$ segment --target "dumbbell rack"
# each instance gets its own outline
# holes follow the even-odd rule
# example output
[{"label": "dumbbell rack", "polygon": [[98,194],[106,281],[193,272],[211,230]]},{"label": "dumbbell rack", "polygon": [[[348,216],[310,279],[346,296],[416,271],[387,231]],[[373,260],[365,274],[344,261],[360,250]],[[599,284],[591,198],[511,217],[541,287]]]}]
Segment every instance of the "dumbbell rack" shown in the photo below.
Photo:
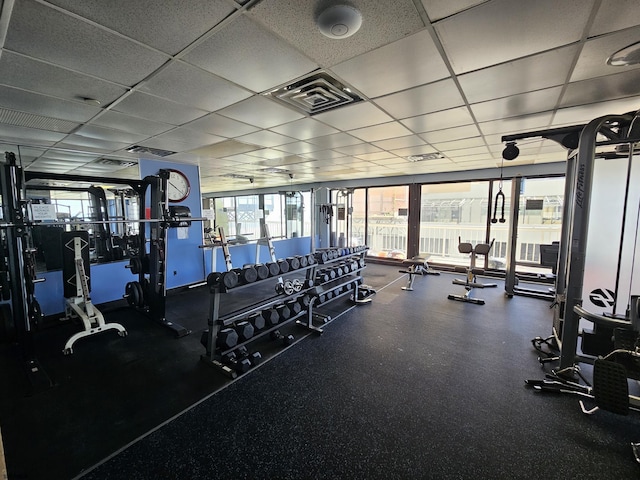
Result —
[{"label": "dumbbell rack", "polygon": [[[222,282],[215,282],[209,286],[211,297],[208,321],[208,331],[202,340],[207,352],[200,357],[203,361],[231,378],[236,378],[238,373],[223,361],[224,356],[274,332],[285,325],[293,322],[317,333],[322,333],[322,329],[314,325],[313,321],[319,319],[324,323],[330,320],[328,316],[316,313],[314,309],[318,307],[317,300],[323,295],[340,290],[340,292],[321,305],[325,305],[329,302],[345,296],[351,293],[358,300],[358,289],[362,279],[360,273],[364,268],[363,263],[358,263],[358,267],[342,276],[319,285],[311,286],[292,293],[283,293],[267,297],[247,306],[242,307],[224,315],[220,315],[220,307],[225,295],[231,292],[240,292],[249,288],[255,288],[270,281],[275,284],[280,281],[279,275],[227,289]],[[307,295],[308,306],[302,308],[300,312],[291,316],[285,320],[257,331],[250,339],[239,342],[232,347],[222,349],[218,344],[218,336],[221,329],[232,326],[238,321],[245,320],[254,314],[281,304],[287,304],[292,301],[298,301]],[[322,263],[314,263],[305,267],[289,271],[288,273],[305,274],[305,285],[315,279],[318,267],[337,266],[341,262],[364,260],[366,249],[323,261],[321,252],[317,256]],[[351,284],[351,289],[346,287]]]},{"label": "dumbbell rack", "polygon": [[[316,273],[328,268],[336,267],[341,263],[349,263],[354,262],[358,265],[353,269],[325,282],[320,282],[311,289],[312,293],[311,303],[308,307],[307,312],[306,321],[298,320],[295,323],[322,335],[323,329],[314,325],[313,321],[318,318],[322,323],[326,323],[330,321],[332,317],[316,312],[315,310],[350,294],[355,304],[361,304],[369,303],[372,298],[359,299],[359,290],[363,280],[361,273],[366,267],[365,260],[367,248],[365,247],[357,250],[353,250],[349,253],[330,259],[318,259],[319,263],[316,266]],[[317,253],[322,254],[323,250],[319,250]],[[340,250],[349,250],[347,249],[337,249]],[[324,301],[319,301],[324,298]]]},{"label": "dumbbell rack", "polygon": [[[293,301],[307,294],[310,289],[305,289],[289,294],[276,294],[222,316],[220,314],[220,306],[224,295],[231,291],[236,292],[268,283],[278,282],[279,278],[276,276],[243,285],[236,286],[228,290],[221,281],[210,286],[211,299],[208,323],[208,332],[205,345],[206,353],[200,357],[206,363],[217,368],[223,373],[234,379],[238,374],[231,368],[222,362],[223,356],[273,332],[285,325],[298,319],[307,312],[304,308],[297,314],[292,316],[285,320],[256,332],[250,339],[238,343],[232,347],[224,350],[217,349],[217,339],[220,329],[232,325],[237,321],[248,318],[251,314]],[[313,280],[316,264],[314,264],[288,272],[301,274],[305,273],[305,280]]]}]

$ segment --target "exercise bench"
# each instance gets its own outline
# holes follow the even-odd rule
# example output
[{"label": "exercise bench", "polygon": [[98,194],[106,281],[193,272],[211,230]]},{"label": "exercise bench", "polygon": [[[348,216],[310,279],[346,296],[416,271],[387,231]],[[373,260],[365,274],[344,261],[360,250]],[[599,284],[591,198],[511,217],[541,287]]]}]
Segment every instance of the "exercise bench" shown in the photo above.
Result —
[{"label": "exercise bench", "polygon": [[415,256],[410,259],[403,260],[402,264],[406,266],[404,270],[399,270],[400,273],[404,273],[409,275],[407,284],[401,288],[404,290],[409,291],[413,291],[413,284],[415,275],[441,275],[438,271],[431,269],[428,264],[426,258],[418,256]]}]

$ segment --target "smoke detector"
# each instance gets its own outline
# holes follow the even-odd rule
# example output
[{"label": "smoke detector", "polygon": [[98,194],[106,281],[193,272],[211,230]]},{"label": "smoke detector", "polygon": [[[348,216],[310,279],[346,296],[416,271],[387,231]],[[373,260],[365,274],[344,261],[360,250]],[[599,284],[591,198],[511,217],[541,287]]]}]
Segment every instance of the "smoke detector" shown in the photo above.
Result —
[{"label": "smoke detector", "polygon": [[336,39],[346,38],[356,33],[362,25],[362,16],[359,10],[349,5],[334,5],[327,8],[320,13],[317,18],[317,24],[319,29],[322,34],[329,38]]}]

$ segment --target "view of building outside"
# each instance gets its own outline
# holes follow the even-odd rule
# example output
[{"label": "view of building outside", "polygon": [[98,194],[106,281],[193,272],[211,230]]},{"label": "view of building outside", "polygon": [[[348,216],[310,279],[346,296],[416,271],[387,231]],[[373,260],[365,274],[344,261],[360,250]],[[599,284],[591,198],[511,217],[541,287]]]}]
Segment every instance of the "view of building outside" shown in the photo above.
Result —
[{"label": "view of building outside", "polygon": [[[368,196],[368,221],[366,243],[370,247],[369,255],[388,258],[402,259],[406,258],[408,224],[409,186],[372,187],[367,190]],[[354,211],[356,208],[355,197],[354,199]]]}]

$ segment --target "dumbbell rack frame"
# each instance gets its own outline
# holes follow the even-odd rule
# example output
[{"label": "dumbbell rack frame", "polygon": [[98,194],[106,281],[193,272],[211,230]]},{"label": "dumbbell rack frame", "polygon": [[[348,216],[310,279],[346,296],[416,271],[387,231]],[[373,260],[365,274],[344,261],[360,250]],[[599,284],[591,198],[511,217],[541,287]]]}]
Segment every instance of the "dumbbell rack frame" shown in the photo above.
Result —
[{"label": "dumbbell rack frame", "polygon": [[[319,316],[314,310],[314,304],[319,294],[345,287],[350,283],[354,283],[354,288],[344,292],[323,303],[323,305],[351,293],[357,298],[358,287],[362,277],[358,274],[366,267],[361,267],[341,278],[349,280],[340,282],[338,278],[317,286],[310,287],[289,295],[279,295],[271,296],[221,316],[220,307],[223,296],[231,291],[236,292],[270,281],[279,281],[279,276],[271,277],[248,284],[236,286],[228,290],[220,283],[210,287],[211,298],[208,321],[208,332],[206,344],[206,353],[201,356],[201,360],[207,364],[217,369],[230,378],[236,378],[238,374],[231,368],[222,362],[223,356],[273,332],[285,325],[293,322],[314,332],[320,334],[324,331],[313,324],[313,320]],[[310,295],[310,304],[300,312],[281,322],[257,332],[249,339],[225,350],[220,350],[216,348],[218,334],[221,328],[227,327],[239,320],[247,318],[252,314],[292,300],[296,300],[305,295]],[[314,280],[317,268],[353,258],[365,256],[366,250],[358,252],[346,255],[321,263],[315,263],[299,269],[293,270],[287,273],[305,273],[305,280]],[[331,318],[324,316],[324,324]],[[306,322],[300,319],[306,316]]]},{"label": "dumbbell rack frame", "polygon": [[[208,322],[209,331],[206,344],[206,353],[200,357],[202,361],[221,370],[226,375],[234,379],[238,374],[221,361],[223,356],[264,336],[301,317],[306,313],[305,308],[299,313],[271,327],[259,331],[250,339],[240,343],[229,349],[222,351],[216,350],[217,338],[219,332],[222,327],[226,327],[241,319],[246,318],[253,313],[290,301],[309,293],[310,289],[305,289],[290,295],[275,295],[222,316],[220,316],[220,306],[223,295],[231,291],[235,292],[274,280],[278,281],[277,276],[243,285],[236,286],[228,290],[220,283],[210,288],[211,298]],[[307,280],[314,278],[316,263],[287,273],[304,273]]]},{"label": "dumbbell rack frame", "polygon": [[[310,304],[307,308],[307,317],[306,322],[299,320],[296,321],[297,324],[322,335],[323,329],[313,324],[314,319],[319,318],[324,324],[331,320],[330,316],[325,315],[314,312],[314,309],[323,306],[347,295],[352,294],[356,305],[361,303],[357,301],[358,295],[358,290],[363,277],[359,274],[366,268],[366,265],[358,268],[354,271],[350,272],[346,275],[315,286],[310,290],[314,291]],[[349,259],[364,258],[366,254],[366,250],[346,255],[321,263],[316,264],[316,267],[320,267],[329,266]],[[349,284],[353,284],[354,288],[350,290],[348,289],[326,301],[319,305],[315,305],[319,295],[335,291],[343,287],[346,288]]]}]

